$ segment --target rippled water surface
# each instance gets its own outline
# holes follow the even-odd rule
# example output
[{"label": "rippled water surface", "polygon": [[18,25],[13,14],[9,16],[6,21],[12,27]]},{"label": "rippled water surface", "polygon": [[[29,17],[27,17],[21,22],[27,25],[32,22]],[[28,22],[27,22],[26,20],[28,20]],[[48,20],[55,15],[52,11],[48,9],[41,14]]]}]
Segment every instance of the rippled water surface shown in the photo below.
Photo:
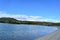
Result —
[{"label": "rippled water surface", "polygon": [[0,40],[34,40],[34,39],[48,34],[49,33],[54,32],[54,31],[58,29],[55,27],[42,26],[32,25],[23,25],[11,24],[6,24],[0,23]]}]

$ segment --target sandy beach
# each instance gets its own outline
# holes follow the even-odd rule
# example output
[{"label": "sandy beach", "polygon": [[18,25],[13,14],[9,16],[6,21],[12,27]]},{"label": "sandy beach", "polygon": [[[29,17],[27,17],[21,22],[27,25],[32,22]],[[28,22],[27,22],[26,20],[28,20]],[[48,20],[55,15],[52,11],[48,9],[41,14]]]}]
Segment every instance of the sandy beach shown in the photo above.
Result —
[{"label": "sandy beach", "polygon": [[41,37],[34,40],[60,40],[60,27],[58,27],[58,29],[52,33],[49,34],[43,37]]}]

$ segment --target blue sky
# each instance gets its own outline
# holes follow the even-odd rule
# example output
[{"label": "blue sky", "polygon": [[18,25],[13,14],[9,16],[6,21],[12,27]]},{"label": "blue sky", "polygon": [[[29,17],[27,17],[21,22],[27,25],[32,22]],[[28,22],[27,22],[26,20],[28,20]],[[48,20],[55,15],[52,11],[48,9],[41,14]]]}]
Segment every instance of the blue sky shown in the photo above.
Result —
[{"label": "blue sky", "polygon": [[[54,20],[60,20],[60,0],[0,0],[0,11],[3,13],[0,13],[0,15],[4,15],[4,13],[6,17],[7,13],[9,15],[20,15],[24,16],[22,15],[29,16],[33,16],[34,17],[38,16],[43,17],[41,19],[45,20],[46,19],[50,19],[51,21]],[[36,20],[35,18],[34,20]],[[37,18],[38,18],[39,17],[37,17]],[[40,20],[40,19],[39,18],[39,20]]]}]

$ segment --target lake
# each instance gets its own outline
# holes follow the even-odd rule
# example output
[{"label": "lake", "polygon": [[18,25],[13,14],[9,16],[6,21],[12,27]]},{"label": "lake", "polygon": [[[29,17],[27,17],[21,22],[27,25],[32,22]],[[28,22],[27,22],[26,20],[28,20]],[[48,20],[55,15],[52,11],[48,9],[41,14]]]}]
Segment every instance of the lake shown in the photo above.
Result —
[{"label": "lake", "polygon": [[33,40],[39,37],[43,37],[44,36],[57,30],[57,27],[53,27],[53,26],[50,27],[46,26],[34,25],[28,25],[16,24],[8,24],[0,23],[0,40]]}]

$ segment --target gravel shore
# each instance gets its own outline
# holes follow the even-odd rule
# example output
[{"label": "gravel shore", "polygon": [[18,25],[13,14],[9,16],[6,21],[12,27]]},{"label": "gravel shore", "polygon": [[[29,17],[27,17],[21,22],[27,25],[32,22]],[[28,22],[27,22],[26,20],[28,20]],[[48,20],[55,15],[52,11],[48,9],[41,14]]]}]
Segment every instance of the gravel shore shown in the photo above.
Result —
[{"label": "gravel shore", "polygon": [[36,40],[60,40],[60,27],[58,27],[58,29],[54,32],[47,35],[46,36],[35,39]]}]

